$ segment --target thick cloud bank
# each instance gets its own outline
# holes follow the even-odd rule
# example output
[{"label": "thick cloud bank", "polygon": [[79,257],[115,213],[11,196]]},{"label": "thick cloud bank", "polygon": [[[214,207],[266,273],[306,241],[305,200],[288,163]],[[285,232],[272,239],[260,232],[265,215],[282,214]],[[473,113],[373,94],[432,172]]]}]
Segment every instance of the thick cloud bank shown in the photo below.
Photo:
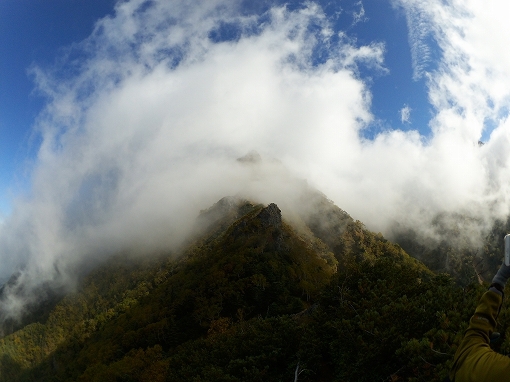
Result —
[{"label": "thick cloud bank", "polygon": [[[13,212],[0,229],[1,278],[26,263],[18,279],[29,290],[44,281],[65,280],[67,273],[90,259],[128,248],[149,251],[176,247],[199,212],[225,195],[256,195],[262,203],[277,202],[292,188],[277,166],[250,167],[234,160],[254,149],[266,158],[278,158],[291,172],[315,186],[354,217],[367,223],[370,229],[389,233],[394,221],[424,231],[438,212],[461,213],[478,218],[477,229],[488,228],[494,219],[507,217],[509,209],[509,145],[510,57],[506,52],[510,36],[501,10],[472,1],[458,2],[402,0],[394,3],[408,13],[415,74],[428,77],[431,103],[437,113],[431,121],[432,137],[424,138],[415,131],[386,131],[369,142],[359,132],[372,121],[370,91],[359,70],[360,65],[374,72],[384,72],[384,44],[357,45],[343,32],[334,30],[319,5],[307,3],[295,11],[278,6],[258,15],[240,9],[237,1],[131,0],[118,2],[114,16],[98,21],[90,38],[72,47],[52,69],[31,69],[39,89],[49,100],[36,125],[42,141],[33,168],[31,195],[18,200]],[[442,50],[442,59],[434,71],[426,72],[427,57],[419,57],[420,52],[428,52],[423,36],[433,37]],[[2,302],[1,309],[14,311],[25,302],[13,298]],[[485,145],[478,146],[486,125],[493,130]]]}]

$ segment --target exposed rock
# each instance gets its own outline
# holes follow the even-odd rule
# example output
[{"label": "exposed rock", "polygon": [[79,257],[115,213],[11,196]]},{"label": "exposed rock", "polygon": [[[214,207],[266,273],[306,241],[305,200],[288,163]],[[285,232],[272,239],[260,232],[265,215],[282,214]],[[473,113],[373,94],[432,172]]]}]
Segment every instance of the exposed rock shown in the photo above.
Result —
[{"label": "exposed rock", "polygon": [[272,203],[267,206],[254,215],[246,216],[241,219],[234,225],[230,235],[236,240],[245,240],[249,238],[259,237],[255,242],[254,240],[254,245],[258,247],[263,247],[267,250],[280,250],[284,248],[284,239],[283,235],[281,211],[276,204]]},{"label": "exposed rock", "polygon": [[275,203],[271,203],[258,214],[257,217],[260,221],[263,227],[267,227],[272,226],[278,229],[280,229],[282,225],[281,211]]}]

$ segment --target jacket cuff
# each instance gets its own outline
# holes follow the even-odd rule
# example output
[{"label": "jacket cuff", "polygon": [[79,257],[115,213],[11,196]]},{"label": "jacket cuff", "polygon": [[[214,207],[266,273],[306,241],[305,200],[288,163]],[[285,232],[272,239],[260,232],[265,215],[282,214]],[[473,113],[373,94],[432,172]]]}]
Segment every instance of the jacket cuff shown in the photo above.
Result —
[{"label": "jacket cuff", "polygon": [[504,298],[504,287],[498,283],[492,283],[488,289],[499,294],[503,296]]}]

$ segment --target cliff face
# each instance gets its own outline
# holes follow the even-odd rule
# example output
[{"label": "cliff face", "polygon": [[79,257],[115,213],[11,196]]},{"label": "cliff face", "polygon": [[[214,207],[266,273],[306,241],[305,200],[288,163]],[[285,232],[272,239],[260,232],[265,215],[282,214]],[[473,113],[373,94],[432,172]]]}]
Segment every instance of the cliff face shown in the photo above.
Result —
[{"label": "cliff face", "polygon": [[229,233],[233,240],[247,240],[255,235],[259,238],[257,246],[263,246],[265,251],[278,251],[284,249],[284,240],[282,228],[282,221],[281,212],[276,204],[272,203],[266,207],[259,210],[254,214],[247,215],[237,221],[233,226]]},{"label": "cliff face", "polygon": [[281,211],[276,204],[272,203],[265,208],[261,210],[256,217],[260,222],[263,228],[271,227],[277,230],[282,228],[282,220]]}]

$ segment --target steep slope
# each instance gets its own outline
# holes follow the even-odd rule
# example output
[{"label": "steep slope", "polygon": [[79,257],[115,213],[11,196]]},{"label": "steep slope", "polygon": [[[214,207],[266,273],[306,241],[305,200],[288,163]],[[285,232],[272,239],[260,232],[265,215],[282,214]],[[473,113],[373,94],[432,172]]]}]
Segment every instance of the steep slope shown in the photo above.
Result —
[{"label": "steep slope", "polygon": [[[52,369],[62,370],[76,359],[59,362],[57,354],[65,358],[72,346],[102,347],[101,361],[115,360],[116,353],[141,344],[152,345],[159,343],[167,347],[202,336],[224,320],[245,319],[260,315],[269,316],[298,312],[308,306],[309,302],[328,281],[335,269],[335,264],[329,264],[314,252],[282,219],[278,207],[274,204],[264,208],[241,200],[228,208],[204,230],[208,233],[188,249],[180,260],[174,261],[170,258],[145,265],[140,270],[141,260],[136,260],[132,266],[117,257],[85,279],[82,292],[64,299],[54,310],[45,324],[35,323],[0,341],[3,353],[13,355],[3,361],[2,377],[10,370],[29,368],[54,351],[56,345],[67,350],[58,350],[53,356]],[[78,359],[77,371],[94,363],[85,347]],[[101,339],[91,335],[100,330],[107,338],[113,336],[117,345],[108,350]],[[204,214],[203,221],[225,206],[225,199]],[[120,326],[127,328],[136,327],[137,331],[129,330],[118,337],[109,332]],[[33,349],[25,344],[34,334],[41,345]],[[232,224],[227,224],[242,213],[246,213]],[[158,331],[153,340],[150,333]],[[179,333],[175,338],[167,333]],[[91,352],[96,360],[97,353]]]},{"label": "steep slope", "polygon": [[88,275],[77,292],[67,296],[50,312],[46,321],[33,323],[0,340],[0,381],[271,381],[292,380],[309,381],[440,380],[444,376],[458,341],[481,290],[477,287],[462,290],[448,276],[435,274],[379,234],[371,233],[321,194],[310,190],[303,207],[287,221],[276,204],[264,206],[238,198],[224,198],[200,215],[197,226],[198,239],[190,240],[180,257],[164,254],[143,258],[118,255]]},{"label": "steep slope", "polygon": [[465,285],[480,281],[489,281],[500,266],[503,252],[503,238],[510,230],[510,218],[505,221],[497,221],[487,225],[483,231],[478,228],[483,225],[477,219],[461,214],[449,214],[443,213],[436,217],[431,228],[433,233],[428,232],[428,237],[414,230],[403,227],[395,227],[393,240],[398,243],[412,256],[425,263],[428,267],[436,272],[446,272],[453,276],[458,283]]},{"label": "steep slope", "polygon": [[[66,292],[65,288],[61,285],[47,283],[43,283],[31,297],[21,313],[20,317],[6,317],[0,309],[0,338],[12,333],[31,323],[37,322],[42,323],[47,320],[49,314],[58,302],[65,296]],[[10,278],[0,289],[0,300],[5,300],[10,295],[14,294],[20,297],[25,296],[27,292],[22,285],[18,285],[16,282],[19,276],[19,272],[15,272]]]}]

